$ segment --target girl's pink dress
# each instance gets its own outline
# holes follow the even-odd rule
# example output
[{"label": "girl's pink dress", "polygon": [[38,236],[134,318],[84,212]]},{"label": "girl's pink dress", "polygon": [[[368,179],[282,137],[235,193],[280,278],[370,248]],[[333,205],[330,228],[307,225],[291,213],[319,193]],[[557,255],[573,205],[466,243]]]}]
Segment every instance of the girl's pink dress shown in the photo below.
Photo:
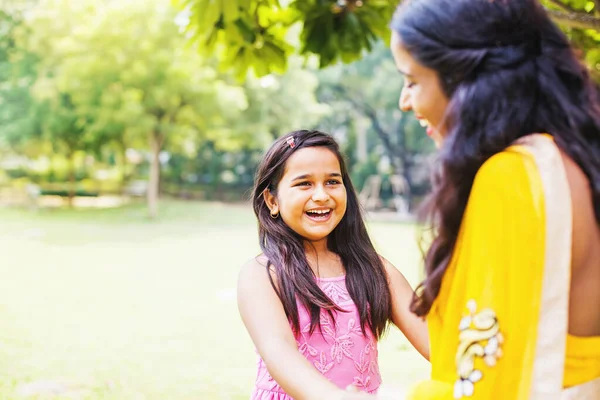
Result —
[{"label": "girl's pink dress", "polygon": [[[351,384],[366,392],[375,393],[381,384],[381,378],[378,366],[377,342],[367,326],[365,337],[362,333],[358,311],[346,288],[345,276],[332,278],[321,278],[316,281],[324,292],[335,303],[348,312],[337,312],[334,322],[325,311],[321,313],[321,321],[322,333],[316,328],[311,336],[309,332],[310,326],[310,313],[298,302],[301,332],[296,337],[298,349],[310,362],[316,369],[337,386],[344,389]],[[258,372],[251,400],[293,400],[274,380],[270,375],[263,360],[259,357],[258,364]]]}]

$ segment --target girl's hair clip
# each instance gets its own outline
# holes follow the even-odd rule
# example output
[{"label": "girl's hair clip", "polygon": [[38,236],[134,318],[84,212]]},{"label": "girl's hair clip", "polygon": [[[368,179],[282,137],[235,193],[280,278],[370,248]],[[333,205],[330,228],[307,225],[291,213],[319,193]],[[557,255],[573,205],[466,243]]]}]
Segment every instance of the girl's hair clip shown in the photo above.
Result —
[{"label": "girl's hair clip", "polygon": [[287,144],[293,149],[296,145],[295,142],[294,137],[290,137],[286,139]]}]

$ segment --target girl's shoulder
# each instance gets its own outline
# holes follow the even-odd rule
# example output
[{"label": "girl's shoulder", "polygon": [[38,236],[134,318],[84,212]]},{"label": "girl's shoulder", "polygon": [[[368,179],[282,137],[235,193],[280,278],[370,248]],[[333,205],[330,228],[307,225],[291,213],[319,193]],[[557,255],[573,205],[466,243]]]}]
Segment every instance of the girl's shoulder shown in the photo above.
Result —
[{"label": "girl's shoulder", "polygon": [[246,261],[242,266],[240,270],[238,279],[241,280],[251,279],[249,280],[258,279],[268,279],[267,267],[273,281],[276,282],[275,268],[269,262],[268,258],[262,253]]},{"label": "girl's shoulder", "polygon": [[260,253],[260,254],[256,256],[251,260],[248,262],[253,262],[263,267],[266,267],[269,262],[269,261],[265,254],[264,253]]},{"label": "girl's shoulder", "polygon": [[266,268],[269,262],[268,258],[263,254],[265,253],[260,253],[260,254],[249,259],[243,264],[242,269],[253,269],[257,268],[264,269]]}]

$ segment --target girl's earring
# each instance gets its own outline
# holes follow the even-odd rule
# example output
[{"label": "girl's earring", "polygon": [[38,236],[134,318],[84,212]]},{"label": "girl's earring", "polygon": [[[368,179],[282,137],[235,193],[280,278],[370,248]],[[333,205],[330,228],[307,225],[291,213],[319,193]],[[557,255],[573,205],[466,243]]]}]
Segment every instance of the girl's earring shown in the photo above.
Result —
[{"label": "girl's earring", "polygon": [[271,218],[276,219],[278,218],[279,214],[277,211],[276,213],[272,213],[270,214]]}]

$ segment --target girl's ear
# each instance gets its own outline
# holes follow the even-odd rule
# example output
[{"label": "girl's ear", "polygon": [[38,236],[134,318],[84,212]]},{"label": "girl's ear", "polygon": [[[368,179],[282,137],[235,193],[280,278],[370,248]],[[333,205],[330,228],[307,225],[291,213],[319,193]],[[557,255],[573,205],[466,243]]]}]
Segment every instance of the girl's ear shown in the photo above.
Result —
[{"label": "girl's ear", "polygon": [[270,211],[271,215],[277,215],[279,212],[279,207],[277,199],[268,188],[263,191],[263,198],[266,204]]}]

